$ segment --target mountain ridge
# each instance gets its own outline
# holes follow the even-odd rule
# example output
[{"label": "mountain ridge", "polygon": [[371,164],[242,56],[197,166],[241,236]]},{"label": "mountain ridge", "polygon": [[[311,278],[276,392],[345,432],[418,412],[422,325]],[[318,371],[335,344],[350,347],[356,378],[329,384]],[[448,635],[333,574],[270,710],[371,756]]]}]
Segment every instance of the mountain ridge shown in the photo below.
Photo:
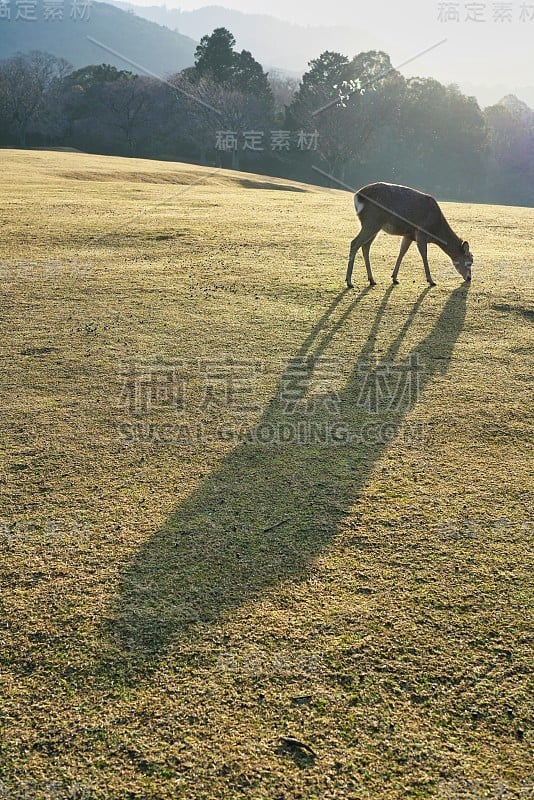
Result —
[{"label": "mountain ridge", "polygon": [[218,27],[227,27],[235,37],[238,49],[250,50],[255,58],[266,67],[298,75],[304,72],[310,59],[316,58],[325,50],[339,50],[351,56],[364,50],[387,49],[388,42],[371,32],[344,26],[301,25],[283,20],[269,14],[248,13],[218,5],[209,5],[193,11],[185,11],[158,5],[143,6],[135,5],[124,0],[111,0],[113,5],[169,27],[198,40]]},{"label": "mountain ridge", "polygon": [[[197,42],[191,38],[109,3],[95,2],[88,6],[89,12],[86,18],[73,19],[69,14],[69,6],[64,6],[64,18],[46,18],[44,0],[38,0],[35,4],[35,18],[17,19],[5,19],[0,21],[0,52],[4,59],[21,52],[25,53],[35,50],[45,51],[66,60],[76,68],[91,64],[108,63],[120,69],[131,69],[131,62],[135,62],[145,70],[162,76],[192,65]],[[94,43],[99,41],[103,46]]]}]

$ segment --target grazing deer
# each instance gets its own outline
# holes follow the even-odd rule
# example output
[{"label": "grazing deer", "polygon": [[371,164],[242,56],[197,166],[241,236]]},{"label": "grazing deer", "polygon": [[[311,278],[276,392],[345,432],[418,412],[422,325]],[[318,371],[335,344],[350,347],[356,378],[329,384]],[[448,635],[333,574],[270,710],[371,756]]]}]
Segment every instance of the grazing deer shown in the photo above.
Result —
[{"label": "grazing deer", "polygon": [[391,235],[403,236],[400,251],[392,275],[393,283],[398,284],[397,277],[402,260],[412,242],[416,242],[423,261],[427,281],[431,286],[435,285],[430,273],[427,255],[427,245],[431,243],[436,244],[450,257],[455,268],[466,281],[471,280],[471,270],[473,259],[468,242],[461,240],[452,230],[445,218],[436,200],[431,196],[411,188],[399,185],[384,183],[374,183],[365,186],[354,195],[355,209],[361,224],[361,230],[351,243],[346,279],[348,288],[352,288],[351,281],[354,261],[357,251],[361,246],[365,262],[370,285],[375,285],[369,258],[370,248],[380,229]]}]

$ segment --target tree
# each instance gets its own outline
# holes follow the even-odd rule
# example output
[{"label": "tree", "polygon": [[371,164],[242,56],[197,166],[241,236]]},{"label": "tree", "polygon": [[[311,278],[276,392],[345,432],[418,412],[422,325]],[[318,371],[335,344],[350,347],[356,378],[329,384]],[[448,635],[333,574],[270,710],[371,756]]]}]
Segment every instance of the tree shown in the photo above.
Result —
[{"label": "tree", "polygon": [[235,58],[234,48],[236,43],[234,36],[225,28],[216,28],[212,34],[203,36],[195,52],[195,70],[198,77],[208,76],[220,83],[230,82],[234,74]]},{"label": "tree", "polygon": [[271,104],[273,103],[272,91],[268,81],[267,75],[264,71],[260,63],[255,60],[249,51],[244,50],[239,53],[234,54],[233,70],[230,80],[232,87],[239,91],[253,94],[257,97]]},{"label": "tree", "polygon": [[[100,128],[100,140],[103,134],[102,127],[98,125],[98,120],[102,112],[101,86],[121,79],[126,80],[133,78],[133,73],[121,70],[107,64],[90,65],[77,70],[68,75],[63,82],[63,91],[67,128],[67,138],[74,144],[81,144],[83,149],[91,148],[90,138],[95,129]],[[83,129],[84,135],[82,142],[77,141],[79,129]]]},{"label": "tree", "polygon": [[61,114],[58,107],[61,101],[61,92],[62,80],[73,69],[64,59],[60,59],[50,54],[34,50],[28,55],[19,54],[0,63],[0,117],[8,135],[21,147],[26,147],[28,133],[32,131],[43,134],[58,133],[61,127]]},{"label": "tree", "polygon": [[496,196],[503,202],[519,202],[534,206],[534,111],[513,95],[508,95],[497,104],[485,109],[484,116],[488,134],[488,192],[490,197]]},{"label": "tree", "polygon": [[310,95],[321,95],[325,90],[330,94],[333,86],[341,83],[350,80],[352,76],[349,59],[345,56],[339,53],[331,51],[325,51],[316,59],[309,61],[309,70],[303,75],[301,85],[297,94],[296,101],[304,100]]},{"label": "tree", "polygon": [[243,50],[239,53],[234,51],[235,39],[231,32],[224,28],[216,28],[212,34],[203,37],[195,52],[195,66],[186,70],[181,74],[190,82],[197,82],[204,78],[225,87],[227,90],[253,94],[268,104],[273,105],[273,98],[267,75],[260,63],[255,60],[249,51]]},{"label": "tree", "polygon": [[399,177],[402,182],[427,188],[431,193],[455,197],[475,195],[483,180],[483,160],[485,155],[486,135],[484,120],[475,98],[464,96],[455,85],[445,86],[433,79],[415,77],[407,81],[394,151],[399,169]]},{"label": "tree", "polygon": [[[123,153],[130,156],[136,155],[146,140],[160,136],[164,115],[155,113],[155,109],[161,104],[161,94],[169,94],[169,89],[158,81],[129,73],[91,67],[67,81],[70,85],[67,104],[70,122],[69,135],[71,143],[85,149]],[[111,80],[97,80],[108,76]]]},{"label": "tree", "polygon": [[[272,117],[271,103],[251,92],[245,92],[231,86],[221,84],[210,77],[205,77],[195,83],[191,83],[180,74],[168,79],[182,91],[175,94],[181,135],[185,136],[196,148],[202,163],[207,163],[209,153],[212,160],[222,163],[224,151],[230,154],[232,168],[239,169],[240,163],[240,154],[243,150],[244,131],[265,131],[269,127]],[[223,138],[226,142],[226,133],[229,141],[234,141],[236,146],[221,149],[219,140]]]},{"label": "tree", "polygon": [[269,83],[273,97],[274,107],[275,114],[281,117],[280,122],[284,125],[288,109],[294,98],[299,87],[299,82],[296,78],[278,73],[270,73],[269,74]]},{"label": "tree", "polygon": [[133,73],[129,71],[120,70],[113,66],[108,64],[100,64],[96,65],[90,65],[76,70],[68,75],[65,84],[72,87],[78,87],[85,90],[96,84],[103,83],[109,83],[119,79],[133,77]]},{"label": "tree", "polygon": [[361,163],[377,141],[377,133],[387,125],[391,125],[398,110],[404,82],[402,76],[392,67],[388,55],[380,51],[371,51],[359,54],[351,61],[343,54],[327,51],[310,63],[310,69],[303,77],[298,91],[289,109],[288,124],[317,130],[319,135],[319,153],[331,175],[344,179],[346,169],[351,162]]},{"label": "tree", "polygon": [[102,84],[100,94],[101,103],[107,110],[110,127],[118,132],[119,139],[126,147],[127,154],[131,156],[136,153],[140,139],[150,134],[153,128],[151,112],[151,90],[154,84],[153,80],[137,76],[133,76]]},{"label": "tree", "polygon": [[235,143],[229,149],[232,167],[239,168],[239,155],[243,150],[245,131],[265,131],[272,121],[274,100],[267,74],[249,51],[244,50],[239,53],[234,51],[235,39],[226,28],[217,28],[211,35],[203,37],[197,49],[195,67],[185,70],[169,79],[181,92],[177,97],[177,104],[180,108],[179,118],[182,132],[199,153],[201,162],[206,162],[209,154],[215,154],[215,160],[220,163],[224,158],[223,151],[218,146],[218,138],[229,136],[223,141]]}]

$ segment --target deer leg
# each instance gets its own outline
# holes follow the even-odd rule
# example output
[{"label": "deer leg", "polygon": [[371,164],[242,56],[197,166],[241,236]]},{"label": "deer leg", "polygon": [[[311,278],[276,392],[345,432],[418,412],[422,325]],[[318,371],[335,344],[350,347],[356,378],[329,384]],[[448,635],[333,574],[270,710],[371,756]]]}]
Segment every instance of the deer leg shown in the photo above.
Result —
[{"label": "deer leg", "polygon": [[429,267],[427,255],[427,239],[423,236],[417,235],[416,240],[419,251],[422,258],[425,270],[426,279],[430,286],[434,286],[436,285],[432,278]]},{"label": "deer leg", "polygon": [[346,279],[347,288],[354,288],[351,280],[355,257],[358,249],[363,243],[365,237],[362,235],[363,231],[360,231],[358,235],[353,239],[350,246],[349,259],[347,268]]},{"label": "deer leg", "polygon": [[[349,259],[346,276],[347,287],[352,288],[353,286],[351,281],[354,262],[357,251],[361,247],[367,242],[372,243],[378,232],[378,230],[365,230],[362,228],[357,236],[352,240],[350,248]],[[370,266],[367,264],[368,258],[366,263],[368,278],[371,285],[375,285]]]},{"label": "deer leg", "polygon": [[410,236],[404,236],[402,239],[399,253],[392,275],[392,279],[394,284],[398,284],[398,280],[397,278],[401,263],[413,240]]},{"label": "deer leg", "polygon": [[369,282],[371,286],[377,284],[374,280],[371,267],[369,254],[371,245],[376,237],[376,233],[375,236],[365,242],[362,246],[362,252],[364,259],[366,267]]}]

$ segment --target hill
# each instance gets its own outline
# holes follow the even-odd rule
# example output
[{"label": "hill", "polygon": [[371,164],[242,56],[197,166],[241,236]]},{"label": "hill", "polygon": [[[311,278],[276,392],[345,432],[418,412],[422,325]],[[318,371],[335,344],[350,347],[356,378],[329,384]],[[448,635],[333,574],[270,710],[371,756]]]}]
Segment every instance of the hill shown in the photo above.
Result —
[{"label": "hill", "polygon": [[196,39],[218,27],[226,27],[234,34],[239,49],[247,49],[267,68],[278,68],[299,74],[304,71],[308,62],[325,50],[339,50],[352,56],[359,51],[373,49],[386,49],[387,42],[381,36],[374,33],[345,26],[309,26],[294,24],[266,14],[245,13],[220,6],[208,6],[192,11],[184,11],[163,6],[139,6],[117,0],[116,5],[122,8],[129,9],[141,16],[180,31]]},{"label": "hill", "polygon": [[469,288],[437,247],[428,253],[438,287],[427,288],[418,252],[408,251],[397,287],[389,282],[399,240],[381,235],[372,250],[377,286],[369,289],[360,255],[352,292],[342,289],[348,248],[357,226],[350,194],[243,173],[178,164],[60,152],[2,151],[2,315],[0,583],[0,659],[2,726],[0,797],[10,798],[218,800],[291,798],[412,800],[521,800],[530,796],[532,609],[531,402],[533,209],[449,203],[442,206],[453,227],[469,240],[476,260]]},{"label": "hill", "polygon": [[[41,50],[65,59],[76,68],[96,63],[108,63],[122,69],[133,69],[128,62],[134,62],[157,74],[164,75],[192,65],[196,43],[193,39],[107,3],[95,2],[88,7],[83,18],[73,19],[70,14],[68,4],[63,7],[63,19],[46,19],[46,9],[51,6],[43,0],[37,0],[34,13],[35,19],[16,19],[14,8],[10,19],[0,19],[0,52],[4,59],[18,52]],[[94,44],[88,37],[94,39],[127,58],[127,61]]]}]

